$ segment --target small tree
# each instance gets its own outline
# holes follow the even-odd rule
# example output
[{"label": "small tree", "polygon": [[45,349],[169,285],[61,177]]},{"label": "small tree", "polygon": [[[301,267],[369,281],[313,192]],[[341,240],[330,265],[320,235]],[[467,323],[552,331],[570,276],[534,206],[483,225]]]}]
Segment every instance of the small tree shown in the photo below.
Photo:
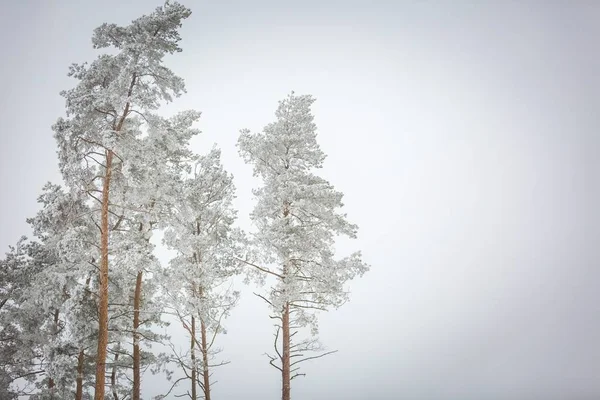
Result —
[{"label": "small tree", "polygon": [[329,182],[313,174],[313,170],[321,168],[325,156],[316,142],[316,129],[310,109],[314,99],[309,95],[297,96],[292,92],[285,100],[280,101],[276,114],[277,121],[265,127],[262,133],[253,134],[244,129],[238,141],[239,152],[246,162],[254,166],[254,175],[262,178],[264,185],[253,191],[258,200],[251,217],[258,231],[252,237],[259,256],[257,262],[244,261],[260,274],[275,279],[267,294],[261,297],[268,303],[277,321],[275,337],[275,355],[270,356],[270,363],[282,373],[282,400],[290,400],[290,381],[299,375],[298,364],[324,355],[307,356],[306,352],[322,350],[315,339],[292,341],[299,328],[310,327],[313,335],[317,333],[316,311],[341,306],[349,297],[344,288],[345,282],[367,271],[368,267],[361,259],[360,251],[340,260],[334,258],[334,236],[341,234],[355,239],[358,226],[348,223],[345,215],[336,211],[342,207],[342,193],[336,191]]},{"label": "small tree", "polygon": [[13,280],[7,287],[5,305],[9,322],[4,329],[11,329],[21,351],[12,355],[13,368],[19,365],[27,371],[22,377],[29,377],[39,390],[33,394],[32,399],[55,399],[71,395],[81,389],[82,381],[76,377],[83,367],[83,357],[78,356],[96,333],[91,304],[85,293],[89,285],[92,269],[90,258],[97,257],[89,246],[93,239],[89,235],[95,233],[80,216],[89,211],[82,200],[64,192],[58,185],[47,184],[38,200],[43,206],[35,217],[29,219],[36,241],[27,242],[23,238],[3,263],[8,274],[12,275]]},{"label": "small tree", "polygon": [[0,260],[0,398],[13,400],[24,393],[14,386],[16,380],[25,378],[28,383],[36,380],[39,375],[44,374],[44,369],[37,360],[39,359],[39,342],[35,334],[41,325],[39,313],[31,313],[21,307],[25,298],[25,294],[30,284],[30,278],[38,273],[39,266],[31,262],[30,254],[34,250],[26,237],[22,237],[15,246],[11,246],[4,259]]},{"label": "small tree", "polygon": [[165,230],[164,243],[178,253],[170,262],[164,278],[166,300],[190,336],[190,350],[182,354],[172,346],[174,361],[189,380],[191,389],[188,394],[192,400],[198,400],[197,387],[201,388],[204,399],[211,400],[211,368],[225,364],[224,362],[211,363],[214,353],[213,345],[217,334],[225,332],[221,322],[238,300],[238,292],[232,291],[228,285],[231,277],[238,272],[239,263],[235,258],[241,242],[241,232],[232,227],[237,215],[232,206],[234,195],[233,177],[224,170],[220,161],[220,151],[215,148],[205,156],[199,157],[195,163],[193,176],[182,181],[177,192],[178,200],[174,201],[170,218]]},{"label": "small tree", "polygon": [[34,235],[38,241],[31,244],[39,249],[31,254],[32,262],[40,266],[36,275],[32,277],[22,307],[40,313],[40,321],[44,321],[38,332],[40,338],[44,339],[41,345],[41,355],[46,372],[47,378],[39,397],[58,398],[68,396],[82,390],[82,381],[77,378],[81,371],[85,362],[82,353],[92,345],[97,332],[97,321],[93,317],[94,303],[90,296],[90,281],[94,273],[94,260],[100,258],[97,248],[89,245],[98,241],[98,235],[90,221],[82,217],[90,212],[81,193],[77,194],[66,192],[58,185],[47,183],[38,201],[43,207],[34,217],[27,220],[32,227]]}]

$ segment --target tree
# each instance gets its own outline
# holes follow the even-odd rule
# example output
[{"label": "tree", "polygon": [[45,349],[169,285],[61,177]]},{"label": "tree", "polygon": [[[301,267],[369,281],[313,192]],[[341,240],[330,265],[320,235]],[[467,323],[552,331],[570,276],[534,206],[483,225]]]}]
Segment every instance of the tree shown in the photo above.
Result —
[{"label": "tree", "polygon": [[29,285],[29,277],[36,273],[35,266],[31,263],[28,255],[30,246],[26,237],[21,237],[15,246],[10,246],[9,250],[4,259],[0,260],[0,398],[11,399],[16,399],[24,393],[12,386],[17,379],[25,378],[30,382],[45,371],[32,361],[37,358],[37,347],[31,346],[32,342],[31,332],[36,332],[39,326],[37,315],[33,317],[21,309],[20,305],[24,298],[24,293]]},{"label": "tree", "polygon": [[27,220],[33,229],[34,237],[39,241],[31,243],[30,250],[31,263],[38,266],[36,275],[30,278],[30,283],[24,294],[24,300],[20,305],[21,309],[33,315],[37,314],[41,323],[37,334],[40,341],[40,355],[47,377],[39,396],[53,398],[64,397],[82,389],[82,381],[76,379],[84,366],[83,352],[89,348],[97,332],[97,323],[93,318],[94,303],[89,294],[90,281],[94,272],[93,262],[99,255],[96,248],[88,245],[97,241],[98,236],[89,220],[81,217],[90,212],[82,195],[66,192],[58,185],[47,183],[37,201],[42,204],[42,208],[34,217]]},{"label": "tree", "polygon": [[190,336],[189,352],[181,354],[172,346],[174,362],[184,371],[184,377],[175,381],[172,388],[180,381],[187,378],[190,382],[189,396],[193,400],[198,400],[197,387],[200,387],[206,400],[211,398],[210,368],[224,363],[211,364],[214,353],[212,349],[217,334],[224,332],[222,322],[236,302],[239,294],[227,286],[231,277],[239,271],[239,263],[235,256],[239,251],[242,235],[240,231],[232,227],[237,215],[232,206],[234,195],[233,177],[224,170],[220,161],[220,151],[215,148],[205,156],[199,157],[195,163],[193,176],[182,181],[177,192],[178,200],[173,203],[171,215],[164,234],[164,243],[178,254],[171,260],[164,277],[166,301],[171,307]]},{"label": "tree", "polygon": [[[180,38],[178,31],[182,21],[191,15],[190,10],[175,2],[167,2],[152,13],[141,17],[124,27],[106,23],[94,30],[92,41],[95,49],[112,47],[118,51],[115,55],[103,54],[90,64],[72,65],[69,75],[80,81],[75,88],[61,93],[67,99],[67,119],[60,118],[53,127],[59,147],[59,164],[64,180],[72,191],[87,193],[92,204],[89,218],[100,232],[99,248],[100,254],[98,297],[99,328],[97,342],[95,384],[95,400],[103,400],[105,391],[107,349],[109,338],[109,265],[116,255],[110,251],[113,238],[129,219],[148,212],[149,196],[158,196],[162,190],[150,194],[136,187],[135,175],[139,171],[150,167],[155,158],[151,158],[148,162],[136,152],[140,151],[145,126],[147,131],[154,125],[161,125],[166,121],[152,113],[163,102],[168,102],[185,92],[183,80],[162,64],[165,55],[181,51],[178,45]],[[166,146],[197,134],[190,127],[199,117],[199,113],[188,110],[171,119],[172,124],[179,124],[179,133],[162,141]],[[169,136],[171,132],[167,122],[162,135]],[[133,399],[139,399],[139,373],[137,389],[133,394]],[[136,291],[142,282],[136,278]],[[170,153],[171,148],[167,147],[162,154]],[[162,166],[170,161],[164,158]],[[149,223],[154,218],[146,218]],[[142,230],[150,228],[143,225]]]},{"label": "tree", "polygon": [[92,271],[89,260],[94,256],[94,250],[88,248],[92,231],[79,216],[89,212],[83,201],[64,193],[59,185],[47,184],[38,200],[43,206],[35,217],[28,220],[37,241],[27,241],[23,238],[3,262],[3,276],[9,278],[4,293],[3,305],[7,307],[0,317],[6,317],[3,333],[13,332],[8,343],[16,344],[21,349],[6,359],[13,359],[11,365],[12,381],[20,377],[25,377],[38,388],[32,399],[51,399],[68,396],[83,382],[75,378],[83,367],[83,356],[76,358],[94,333],[95,322],[90,319],[90,306],[83,283]]},{"label": "tree", "polygon": [[334,258],[334,236],[342,234],[355,239],[358,227],[346,221],[346,215],[336,211],[342,207],[342,193],[335,191],[330,183],[314,174],[313,170],[321,168],[325,157],[316,140],[316,128],[310,108],[314,100],[310,95],[296,96],[293,92],[284,100],[279,102],[275,122],[266,126],[262,133],[252,134],[247,130],[242,130],[238,142],[239,151],[245,162],[253,165],[254,175],[262,178],[263,186],[253,191],[258,201],[250,217],[258,230],[252,236],[259,256],[257,262],[244,261],[260,274],[275,279],[266,296],[261,296],[270,306],[276,320],[275,347],[276,355],[270,356],[270,363],[282,373],[282,400],[290,400],[291,380],[298,376],[298,364],[325,354],[309,357],[306,352],[321,350],[317,340],[291,341],[300,328],[310,327],[313,335],[317,333],[316,311],[341,306],[349,297],[344,288],[345,282],[366,272],[369,267],[362,261],[360,251],[339,260]]}]

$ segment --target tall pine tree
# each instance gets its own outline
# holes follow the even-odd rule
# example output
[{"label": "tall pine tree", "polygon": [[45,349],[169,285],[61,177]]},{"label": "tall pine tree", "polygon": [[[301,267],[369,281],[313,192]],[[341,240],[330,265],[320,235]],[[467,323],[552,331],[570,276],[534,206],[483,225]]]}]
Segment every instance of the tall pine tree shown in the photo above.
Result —
[{"label": "tall pine tree", "polygon": [[325,354],[306,356],[307,352],[320,350],[320,346],[314,338],[293,342],[298,328],[311,327],[313,335],[318,331],[315,311],[341,306],[349,298],[343,284],[369,270],[358,252],[341,259],[335,259],[333,247],[335,235],[345,235],[351,238],[356,238],[357,226],[346,221],[346,215],[338,211],[342,206],[342,193],[335,190],[331,184],[312,172],[322,167],[325,156],[317,142],[316,128],[310,108],[314,100],[310,95],[296,96],[293,92],[280,103],[276,113],[276,121],[266,126],[262,133],[252,134],[247,130],[242,131],[238,143],[239,151],[245,161],[254,166],[254,175],[262,178],[263,185],[253,191],[258,201],[250,217],[258,230],[252,237],[259,257],[257,262],[246,261],[257,273],[276,279],[265,296],[261,296],[270,306],[276,320],[275,355],[270,356],[270,363],[282,373],[282,400],[290,400],[291,380],[298,376],[298,364]]},{"label": "tall pine tree", "polygon": [[[92,211],[88,217],[99,230],[99,266],[98,304],[99,326],[96,354],[95,400],[104,400],[107,350],[109,339],[109,280],[111,276],[111,264],[117,256],[112,250],[116,240],[121,240],[123,231],[130,233],[126,240],[134,247],[127,248],[130,266],[140,265],[149,255],[147,236],[160,208],[154,205],[163,201],[162,197],[170,188],[163,188],[154,181],[148,182],[139,179],[140,171],[156,171],[166,166],[179,164],[179,158],[186,158],[185,145],[197,131],[190,128],[200,115],[194,111],[183,112],[167,121],[153,113],[163,104],[184,93],[184,81],[163,65],[163,56],[181,51],[178,45],[180,38],[178,31],[183,20],[191,14],[190,10],[175,2],[163,6],[123,27],[112,24],[104,24],[95,29],[92,40],[95,49],[113,48],[115,54],[103,54],[90,64],[72,65],[68,74],[79,81],[76,87],[62,93],[67,102],[67,119],[60,118],[53,127],[59,147],[60,168],[64,179],[71,191],[87,193]],[[139,267],[133,286],[140,306],[142,278]],[[134,377],[133,399],[140,399],[138,363]],[[161,136],[153,142],[163,147],[147,148],[144,135]],[[133,338],[134,347],[138,344],[139,315],[134,317]],[[134,348],[134,354],[140,355],[139,349]]]}]

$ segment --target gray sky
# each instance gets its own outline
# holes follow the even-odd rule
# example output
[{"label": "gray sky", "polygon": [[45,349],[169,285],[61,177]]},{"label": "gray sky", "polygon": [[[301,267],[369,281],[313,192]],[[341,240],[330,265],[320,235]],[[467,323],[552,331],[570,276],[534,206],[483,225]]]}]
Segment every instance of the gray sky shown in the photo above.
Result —
[{"label": "gray sky", "polygon": [[[282,2],[258,1],[183,2],[194,10],[182,29],[184,52],[168,59],[168,65],[186,80],[188,94],[164,109],[166,114],[186,107],[202,110],[202,138],[194,142],[194,150],[205,153],[215,141],[222,148],[225,167],[235,175],[241,226],[248,227],[248,214],[253,206],[251,169],[238,158],[234,145],[241,127],[257,131],[273,120],[277,102],[291,90],[316,96],[314,108],[321,146],[328,155],[323,173],[345,196],[347,216],[361,228],[357,242],[340,242],[340,252],[361,248],[373,270],[352,285],[353,300],[340,309],[321,316],[321,341],[339,353],[306,365],[307,377],[294,380],[292,394],[296,399],[563,399],[600,398],[600,243],[599,184],[600,2],[457,2],[409,1]],[[64,102],[57,92],[75,85],[66,75],[68,64],[95,58],[90,39],[93,28],[104,22],[126,23],[160,4],[152,1],[6,1],[0,14],[0,32],[4,38],[0,79],[0,188],[0,251],[29,231],[24,219],[35,214],[42,184],[59,178],[51,124],[64,113]],[[278,398],[280,377],[261,354],[272,349],[271,323],[260,300],[247,294],[227,322],[229,333],[219,341],[230,364],[215,371],[214,398]],[[145,378],[143,396],[147,399],[161,387],[160,379]]]}]

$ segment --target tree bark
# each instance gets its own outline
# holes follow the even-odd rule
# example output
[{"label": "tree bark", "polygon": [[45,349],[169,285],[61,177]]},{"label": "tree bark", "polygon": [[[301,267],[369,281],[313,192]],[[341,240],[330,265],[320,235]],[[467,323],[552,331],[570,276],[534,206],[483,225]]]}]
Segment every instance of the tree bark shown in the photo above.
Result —
[{"label": "tree bark", "polygon": [[[282,400],[290,400],[291,393],[290,348],[290,311],[289,302],[286,302],[283,309],[282,318],[282,395]],[[286,226],[289,226],[289,202],[285,201],[284,204],[283,216],[286,220]],[[288,270],[288,265],[286,261],[283,267],[282,274],[284,283]]]},{"label": "tree bark", "polygon": [[203,320],[201,318],[201,343],[202,347],[203,367],[203,374],[204,390],[205,400],[210,400],[210,387],[208,359],[207,337],[206,326]]},{"label": "tree bark", "polygon": [[[58,333],[58,329],[59,311],[57,308],[54,313],[54,318],[53,322],[54,322],[53,330],[53,334],[55,337]],[[55,383],[54,379],[50,377],[48,382],[48,386],[50,393],[50,398],[54,400],[55,387]]]},{"label": "tree bark", "polygon": [[[100,247],[101,255],[100,275],[99,284],[99,328],[96,367],[96,376],[94,400],[104,400],[105,388],[105,369],[108,341],[108,282],[109,264],[108,260],[109,240],[109,197],[112,169],[113,158],[114,154],[112,150],[106,150],[106,155],[105,174],[103,182],[101,214],[101,243]],[[130,112],[130,102],[128,101],[125,106],[123,113],[114,127],[115,132],[120,132],[126,119]],[[137,76],[134,72],[127,94],[128,98],[132,97],[133,89],[137,80]]]},{"label": "tree bark", "polygon": [[141,386],[140,369],[141,360],[140,347],[139,343],[140,341],[140,336],[138,331],[140,324],[140,320],[139,318],[141,301],[142,281],[142,271],[138,271],[136,282],[134,297],[134,309],[133,332],[133,400],[140,400],[140,390]]},{"label": "tree bark", "polygon": [[195,349],[195,318],[193,315],[191,318],[191,352],[192,368],[191,375],[192,385],[191,389],[192,391],[191,400],[197,400],[196,380],[197,380],[196,360]]},{"label": "tree bark", "polygon": [[94,400],[104,400],[105,386],[105,374],[108,338],[108,271],[109,267],[108,262],[109,210],[109,196],[112,168],[113,154],[112,150],[108,150],[106,154],[106,169],[103,183],[101,215],[101,261],[99,275],[99,327],[96,366],[96,375]]},{"label": "tree bark", "polygon": [[77,369],[76,388],[76,395],[75,400],[82,400],[83,392],[83,380],[84,356],[84,352],[83,348],[79,350],[78,359]]},{"label": "tree bark", "polygon": [[290,356],[290,312],[289,303],[286,303],[284,307],[282,318],[282,389],[282,400],[290,400],[291,390]]},{"label": "tree bark", "polygon": [[116,385],[116,380],[117,364],[119,356],[120,346],[119,342],[118,344],[117,342],[116,350],[113,367],[112,369],[111,376],[111,386],[113,397],[114,400],[119,400]]},{"label": "tree bark", "polygon": [[[76,395],[75,400],[82,400],[83,396],[83,388],[84,368],[84,364],[85,356],[83,346],[78,355],[77,373],[76,384]],[[89,286],[91,279],[91,275],[89,275],[86,280],[85,285],[86,289],[86,297],[89,296]],[[96,259],[92,258],[91,262],[94,263]]]}]

